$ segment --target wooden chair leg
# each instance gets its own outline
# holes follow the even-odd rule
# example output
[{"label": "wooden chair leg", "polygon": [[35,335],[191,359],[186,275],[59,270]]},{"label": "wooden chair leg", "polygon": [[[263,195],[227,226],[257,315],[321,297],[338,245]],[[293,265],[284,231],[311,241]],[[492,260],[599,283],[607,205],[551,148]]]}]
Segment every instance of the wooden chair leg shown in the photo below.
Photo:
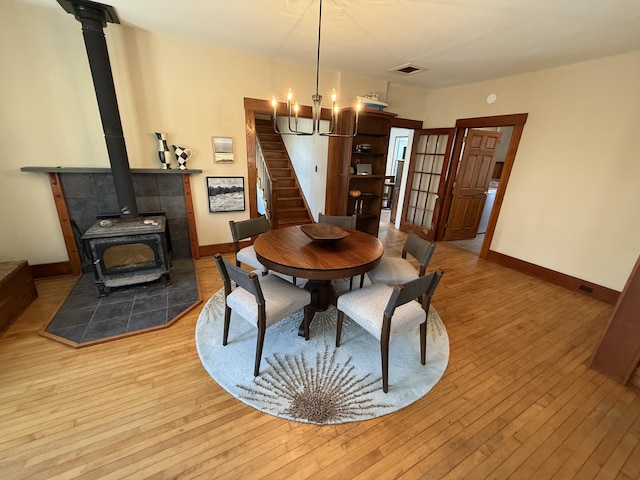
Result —
[{"label": "wooden chair leg", "polygon": [[425,319],[425,323],[420,324],[420,346],[421,364],[424,365],[426,364],[426,340],[427,326],[427,322]]},{"label": "wooden chair leg", "polygon": [[336,347],[340,347],[341,336],[342,326],[343,324],[344,312],[338,310],[337,319],[336,342]]},{"label": "wooden chair leg", "polygon": [[385,393],[389,392],[388,391],[388,372],[389,350],[390,326],[390,319],[387,320],[385,316],[385,321],[383,321],[382,334],[381,333],[380,344],[381,351],[382,369],[383,391]]},{"label": "wooden chair leg", "polygon": [[361,274],[360,279],[360,287],[362,290],[363,286],[365,277],[365,274]]},{"label": "wooden chair leg", "polygon": [[428,321],[430,306],[431,298],[429,295],[425,300],[423,304],[425,305],[425,309],[427,317],[425,321]]},{"label": "wooden chair leg", "polygon": [[353,288],[353,281],[354,277],[350,277],[349,288],[350,292]]},{"label": "wooden chair leg", "polygon": [[256,349],[256,354],[254,370],[254,376],[258,376],[259,374],[261,359],[263,348],[265,332],[265,329],[259,327],[258,329]]},{"label": "wooden chair leg", "polygon": [[227,344],[229,328],[231,312],[231,308],[227,306],[225,306],[225,313],[223,331],[223,346],[226,346]]}]

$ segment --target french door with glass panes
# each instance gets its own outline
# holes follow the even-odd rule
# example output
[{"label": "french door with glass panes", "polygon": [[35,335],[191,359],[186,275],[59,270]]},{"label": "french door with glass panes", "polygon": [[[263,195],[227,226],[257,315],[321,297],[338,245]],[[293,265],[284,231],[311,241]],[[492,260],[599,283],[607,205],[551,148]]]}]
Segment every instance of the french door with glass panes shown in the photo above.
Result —
[{"label": "french door with glass panes", "polygon": [[404,232],[414,231],[421,236],[430,240],[434,240],[440,218],[442,201],[440,199],[444,191],[446,176],[450,161],[451,150],[455,128],[442,128],[440,129],[428,129],[416,131],[409,166],[402,218],[400,228]]}]

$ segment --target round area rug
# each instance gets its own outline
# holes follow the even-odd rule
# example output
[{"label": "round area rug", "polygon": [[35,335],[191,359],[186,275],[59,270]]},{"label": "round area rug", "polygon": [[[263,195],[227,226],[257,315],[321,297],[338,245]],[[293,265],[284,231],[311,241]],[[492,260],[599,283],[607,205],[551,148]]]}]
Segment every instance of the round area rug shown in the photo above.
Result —
[{"label": "round area rug", "polygon": [[337,310],[333,306],[324,312],[317,312],[310,328],[310,341],[306,341],[296,333],[303,318],[301,310],[267,329],[259,377],[253,376],[257,330],[245,320],[232,312],[227,346],[222,345],[224,310],[224,290],[220,289],[204,306],[196,326],[195,337],[198,354],[205,369],[218,384],[239,400],[263,412],[285,419],[314,424],[335,424],[370,419],[391,413],[409,405],[427,394],[443,375],[449,359],[449,344],[447,332],[437,312],[431,307],[428,320],[427,363],[423,366],[420,362],[418,328],[392,332],[389,355],[389,390],[386,395],[382,390],[380,349],[378,340],[345,315],[340,348],[335,348],[335,338]]}]

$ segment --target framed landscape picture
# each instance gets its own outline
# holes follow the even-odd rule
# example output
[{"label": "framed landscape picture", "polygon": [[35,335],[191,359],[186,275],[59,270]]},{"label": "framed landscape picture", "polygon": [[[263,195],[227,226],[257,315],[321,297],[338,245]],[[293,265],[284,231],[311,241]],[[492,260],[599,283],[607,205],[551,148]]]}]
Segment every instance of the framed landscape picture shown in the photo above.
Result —
[{"label": "framed landscape picture", "polygon": [[212,141],[214,154],[214,163],[234,163],[233,145],[233,141],[231,137],[212,137]]},{"label": "framed landscape picture", "polygon": [[220,212],[245,211],[244,177],[207,177],[207,186],[209,206],[209,211],[212,213]]}]

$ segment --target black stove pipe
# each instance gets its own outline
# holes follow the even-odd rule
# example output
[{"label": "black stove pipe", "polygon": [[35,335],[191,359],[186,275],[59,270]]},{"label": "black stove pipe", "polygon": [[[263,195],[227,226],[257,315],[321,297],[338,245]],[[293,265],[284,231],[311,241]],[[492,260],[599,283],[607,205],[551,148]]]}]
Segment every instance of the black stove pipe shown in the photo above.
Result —
[{"label": "black stove pipe", "polygon": [[138,218],[138,212],[131,174],[121,122],[105,36],[103,30],[107,23],[120,23],[115,10],[110,6],[83,0],[57,0],[63,9],[74,16],[82,25],[82,30],[105,137],[121,218]]}]

